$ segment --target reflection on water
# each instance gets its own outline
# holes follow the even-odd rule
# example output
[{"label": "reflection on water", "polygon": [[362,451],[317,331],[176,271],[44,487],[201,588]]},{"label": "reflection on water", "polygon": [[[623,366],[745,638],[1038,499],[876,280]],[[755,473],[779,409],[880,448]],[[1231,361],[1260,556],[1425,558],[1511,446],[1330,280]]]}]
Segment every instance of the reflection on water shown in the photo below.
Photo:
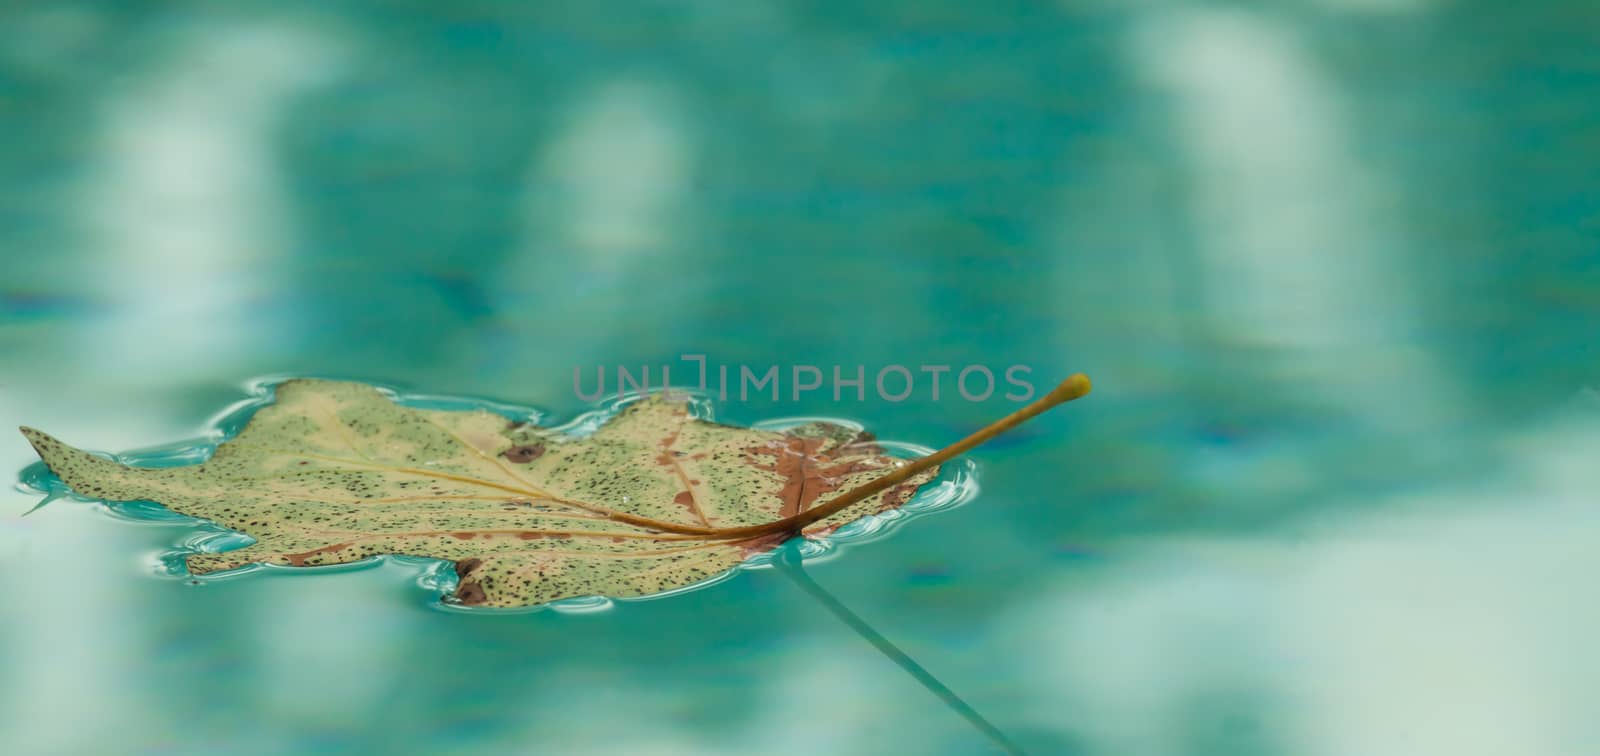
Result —
[{"label": "reflection on water", "polygon": [[100,348],[72,352],[81,372],[112,363],[126,379],[158,384],[168,379],[172,364],[232,363],[242,345],[272,349],[286,335],[281,327],[269,327],[253,312],[283,273],[281,260],[297,242],[278,167],[268,146],[294,95],[328,70],[327,53],[303,33],[268,27],[241,28],[225,27],[200,29],[148,63],[150,72],[91,106],[94,120],[104,132],[88,152],[89,174],[78,209],[84,234],[80,290],[106,308],[107,314],[83,324],[92,331],[78,338]]},{"label": "reflection on water", "polygon": [[[1591,501],[1600,477],[1591,461],[1600,448],[1600,414],[1523,434],[1503,444],[1506,476],[1470,485],[1449,485],[1385,500],[1382,514],[1313,518],[1291,530],[1250,538],[1231,536],[1175,538],[1141,546],[1140,556],[1015,613],[1000,644],[1046,649],[1026,673],[1041,699],[1068,700],[1072,726],[1118,753],[1183,753],[1196,742],[1216,742],[1217,752],[1491,754],[1584,752],[1599,732],[1589,714],[1600,704],[1600,653],[1584,638],[1600,627],[1600,604],[1584,596],[1600,526]],[[1151,721],[1187,724],[1151,729]]]},{"label": "reflection on water", "polygon": [[[1202,3],[757,2],[615,8],[606,3],[401,5],[379,14],[339,4],[33,3],[0,10],[0,420],[46,427],[94,448],[130,449],[189,438],[255,374],[339,375],[576,411],[574,365],[666,363],[693,352],[723,364],[1032,364],[1038,377],[1083,369],[1096,377],[1095,396],[978,455],[984,495],[812,572],[1013,737],[1040,753],[1572,754],[1594,741],[1597,611],[1574,577],[1592,571],[1594,414],[1569,399],[1596,379],[1600,126],[1599,5],[1550,1],[1531,8],[1473,0],[1319,0],[1257,9]],[[16,753],[402,751],[616,753],[976,753],[984,742],[783,582],[753,573],[699,592],[587,616],[465,617],[429,612],[390,570],[189,587],[151,578],[145,565],[175,537],[169,525],[127,526],[65,501],[24,518],[1,517],[0,743]],[[851,416],[893,437],[940,445],[1006,409],[1004,401],[833,404],[824,391],[805,401],[727,406],[728,421],[808,414]],[[16,436],[0,449],[16,470],[32,457]],[[32,496],[0,494],[0,514],[28,510]]]}]

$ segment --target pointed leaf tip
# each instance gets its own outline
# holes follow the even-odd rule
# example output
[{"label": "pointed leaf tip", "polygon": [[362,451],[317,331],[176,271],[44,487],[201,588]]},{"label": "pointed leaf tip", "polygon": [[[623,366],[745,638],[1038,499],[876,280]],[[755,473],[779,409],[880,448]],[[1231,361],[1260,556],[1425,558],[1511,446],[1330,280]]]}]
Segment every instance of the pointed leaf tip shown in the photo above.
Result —
[{"label": "pointed leaf tip", "polygon": [[19,426],[19,430],[24,437],[37,452],[39,451],[40,443],[45,439],[49,438],[46,434],[36,429],[26,426]]}]

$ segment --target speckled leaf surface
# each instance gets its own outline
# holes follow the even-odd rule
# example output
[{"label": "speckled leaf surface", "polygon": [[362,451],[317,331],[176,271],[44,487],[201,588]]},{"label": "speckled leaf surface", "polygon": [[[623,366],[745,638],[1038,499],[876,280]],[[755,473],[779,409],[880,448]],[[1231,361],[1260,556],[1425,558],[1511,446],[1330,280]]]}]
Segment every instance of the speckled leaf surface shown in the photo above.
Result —
[{"label": "speckled leaf surface", "polygon": [[[134,468],[81,451],[33,429],[22,430],[51,470],[78,494],[110,501],[147,500],[249,535],[257,542],[240,550],[189,555],[188,569],[198,575],[259,563],[304,566],[346,563],[385,553],[452,560],[460,579],[453,600],[471,606],[522,607],[578,596],[643,597],[709,580],[785,540],[784,532],[732,538],[711,532],[761,525],[811,509],[902,464],[874,444],[870,434],[822,422],[776,432],[716,424],[692,417],[685,403],[658,394],[632,403],[586,438],[572,438],[547,429],[516,425],[488,411],[455,412],[402,406],[365,384],[300,379],[278,385],[274,402],[258,411],[244,429],[201,464],[171,468]],[[899,506],[938,474],[935,467],[805,527],[804,534],[817,537],[853,520]]]}]

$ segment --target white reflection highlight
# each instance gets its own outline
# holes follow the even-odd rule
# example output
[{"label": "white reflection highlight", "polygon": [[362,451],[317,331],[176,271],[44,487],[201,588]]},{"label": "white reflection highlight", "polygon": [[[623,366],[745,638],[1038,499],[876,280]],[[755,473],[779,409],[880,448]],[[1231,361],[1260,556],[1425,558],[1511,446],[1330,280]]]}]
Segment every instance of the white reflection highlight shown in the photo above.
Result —
[{"label": "white reflection highlight", "polygon": [[[1455,388],[1431,360],[1408,343],[1417,329],[1404,277],[1388,262],[1406,247],[1379,203],[1385,186],[1379,175],[1363,166],[1334,85],[1288,27],[1268,15],[1223,9],[1158,12],[1138,26],[1128,49],[1133,66],[1172,109],[1171,132],[1186,162],[1188,207],[1204,308],[1197,316],[1216,344],[1248,355],[1249,369],[1275,376],[1289,394],[1302,394],[1395,433],[1415,430],[1441,414]],[[1384,391],[1364,390],[1375,383]]]},{"label": "white reflection highlight", "polygon": [[[249,647],[260,653],[260,666],[252,680],[258,694],[253,708],[277,732],[306,732],[360,729],[355,719],[369,723],[385,715],[381,703],[401,683],[416,648],[403,641],[417,637],[415,610],[396,598],[395,585],[408,586],[411,569],[391,563],[362,571],[338,570],[314,577],[298,576],[282,578],[261,600],[263,611],[250,625],[253,635]],[[368,628],[368,632],[349,632],[350,627]]]},{"label": "white reflection highlight", "polygon": [[1039,701],[1063,701],[1057,726],[1087,736],[1096,753],[1191,754],[1196,730],[1226,727],[1229,717],[1245,712],[1269,751],[1325,756],[1489,756],[1500,754],[1555,756],[1586,752],[1600,732],[1591,712],[1600,709],[1600,605],[1587,580],[1600,569],[1600,523],[1591,492],[1600,486],[1600,426],[1553,426],[1501,446],[1509,471],[1491,483],[1444,488],[1382,502],[1381,513],[1306,530],[1303,538],[1170,540],[1120,548],[1129,561],[1008,618],[1010,647],[1034,649],[1030,683]]},{"label": "white reflection highlight", "polygon": [[[151,64],[118,73],[121,81],[92,114],[101,126],[81,200],[88,249],[80,275],[85,293],[106,310],[101,317],[73,323],[75,342],[64,351],[83,361],[69,373],[93,375],[112,369],[124,395],[143,384],[158,394],[187,376],[217,374],[271,337],[251,310],[273,286],[290,244],[284,196],[272,153],[276,126],[295,95],[319,80],[332,60],[330,44],[308,28],[253,19],[248,25],[200,24],[163,41],[163,50]],[[128,748],[191,724],[171,719],[158,700],[165,681],[149,679],[148,653],[166,620],[118,592],[121,577],[146,571],[136,555],[150,532],[103,516],[82,503],[63,501],[8,528],[25,529],[28,563],[0,571],[0,584],[13,611],[0,615],[14,646],[5,652],[0,694],[9,703],[0,714],[0,738],[11,753],[101,753],[113,742]],[[125,403],[107,407],[90,396],[77,403],[78,433],[92,447],[122,448],[151,441],[152,429],[173,431],[151,406]],[[5,417],[43,425],[42,413],[63,416],[47,401],[23,417],[11,406],[0,406]],[[27,509],[34,496],[5,497],[9,517]],[[13,437],[6,450],[17,449],[16,461],[31,462],[34,454]]]},{"label": "white reflection highlight", "polygon": [[102,157],[83,202],[93,256],[84,277],[96,300],[111,307],[82,334],[82,355],[95,366],[114,365],[124,380],[173,383],[175,374],[207,374],[288,334],[266,327],[268,320],[255,311],[274,288],[294,239],[273,146],[274,133],[293,97],[325,76],[333,59],[330,44],[310,31],[281,24],[259,23],[248,26],[207,26],[183,38],[150,72],[133,75],[131,85],[113,95],[98,116],[105,125],[98,148]]},{"label": "white reflection highlight", "polygon": [[[588,672],[566,672],[543,676],[533,691],[539,694],[518,703],[534,715],[527,717],[525,730],[506,739],[513,743],[537,743],[541,752],[580,755],[639,754],[643,756],[718,756],[746,751],[725,749],[680,722],[684,713],[701,704],[685,698],[682,689],[672,684],[640,686],[634,678],[616,675],[611,669]],[[627,723],[624,727],[599,728],[570,725],[574,723],[615,722],[619,711],[626,711]]]},{"label": "white reflection highlight", "polygon": [[[538,743],[546,752],[566,754],[647,754],[651,756],[713,756],[758,753],[775,756],[845,753],[930,753],[949,741],[950,732],[983,750],[985,741],[914,683],[857,638],[828,629],[829,638],[798,645],[764,662],[760,683],[749,689],[751,711],[725,713],[736,718],[738,728],[701,730],[683,723],[687,712],[704,716],[704,703],[693,699],[691,679],[666,681],[656,686],[642,686],[631,675],[607,680],[605,670],[542,678],[539,687],[543,694],[520,704],[539,715],[509,742]],[[627,727],[604,729],[562,726],[551,723],[614,722],[619,711],[627,712]],[[940,717],[935,723],[908,731],[903,724],[917,717]]]},{"label": "white reflection highlight", "polygon": [[[762,704],[745,727],[751,742],[771,742],[773,754],[835,754],[855,752],[927,751],[926,737],[918,733],[898,732],[889,737],[886,723],[892,715],[905,716],[906,708],[923,715],[955,718],[915,683],[855,636],[828,628],[827,640],[788,649],[781,662],[775,660],[771,682],[758,694]],[[834,622],[818,609],[818,621]],[[983,744],[982,735],[971,735],[973,742]],[[944,727],[932,727],[937,733],[946,731]]]},{"label": "white reflection highlight", "polygon": [[[570,366],[610,364],[626,353],[647,354],[660,347],[650,341],[672,322],[672,313],[695,302],[698,220],[688,196],[700,159],[689,109],[676,87],[653,79],[622,75],[581,89],[577,99],[563,108],[554,133],[532,151],[522,191],[519,246],[499,271],[488,276],[498,315],[518,322],[514,348],[566,356],[557,368],[518,372],[539,391],[571,396]],[[656,323],[625,322],[626,309],[614,306],[619,298],[641,303],[638,309],[662,314]],[[485,348],[505,352],[506,345],[489,344]],[[650,379],[659,383],[659,370]]]},{"label": "white reflection highlight", "polygon": [[[565,126],[540,156],[530,174],[529,186],[544,195],[530,200],[531,222],[545,228],[555,220],[557,239],[546,239],[577,250],[594,268],[608,273],[622,267],[630,257],[673,244],[683,209],[681,199],[694,159],[681,105],[670,90],[643,80],[621,79],[599,85],[575,106]],[[552,218],[550,207],[561,208]]]},{"label": "white reflection highlight", "polygon": [[[129,618],[149,617],[116,592],[117,583],[103,577],[135,569],[128,554],[136,539],[115,529],[127,527],[78,504],[80,511],[44,511],[29,517],[27,523],[6,523],[27,546],[0,561],[0,589],[9,608],[0,615],[0,626],[14,643],[1,654],[0,700],[9,701],[0,714],[0,739],[9,754],[93,753],[118,732],[140,731],[151,713],[140,705],[146,687],[133,680],[140,649],[148,648],[150,631],[147,622]],[[4,496],[8,516],[14,516],[22,496]]]}]

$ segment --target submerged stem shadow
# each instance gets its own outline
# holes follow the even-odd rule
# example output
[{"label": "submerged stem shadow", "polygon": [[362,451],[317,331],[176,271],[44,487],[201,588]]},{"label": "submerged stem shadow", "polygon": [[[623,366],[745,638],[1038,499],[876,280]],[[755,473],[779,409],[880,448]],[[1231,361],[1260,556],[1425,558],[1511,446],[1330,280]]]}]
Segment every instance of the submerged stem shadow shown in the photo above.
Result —
[{"label": "submerged stem shadow", "polygon": [[937,678],[811,578],[803,569],[799,546],[804,539],[794,537],[778,549],[773,564],[777,571],[782,574],[890,660],[905,671],[1002,750],[1014,756],[1025,756],[1023,749]]}]

